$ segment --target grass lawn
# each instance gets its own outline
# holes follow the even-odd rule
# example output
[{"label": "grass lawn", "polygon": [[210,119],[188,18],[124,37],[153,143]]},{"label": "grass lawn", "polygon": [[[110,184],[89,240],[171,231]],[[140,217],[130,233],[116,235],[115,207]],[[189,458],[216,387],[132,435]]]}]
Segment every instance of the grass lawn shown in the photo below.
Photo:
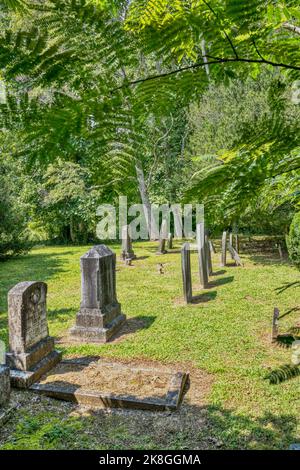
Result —
[{"label": "grass lawn", "polygon": [[[105,345],[63,345],[64,355],[98,355],[136,362],[158,362],[178,364],[178,368],[190,371],[190,387],[178,412],[168,413],[116,410],[89,410],[72,404],[35,396],[28,392],[14,391],[12,400],[17,406],[12,417],[0,431],[0,447],[6,449],[58,449],[62,448],[121,449],[131,448],[144,449],[286,449],[291,443],[300,441],[299,429],[297,425],[300,413],[300,376],[272,386],[265,377],[268,372],[290,362],[290,349],[270,344],[271,321],[274,306],[278,306],[281,313],[280,327],[283,333],[299,321],[300,312],[299,289],[291,287],[278,294],[277,288],[299,280],[299,272],[285,261],[280,261],[276,255],[243,255],[244,268],[233,267],[219,268],[219,253],[213,257],[215,275],[211,279],[210,289],[201,292],[199,288],[196,254],[192,254],[192,263],[194,295],[202,295],[196,304],[186,306],[182,301],[182,286],[179,244],[175,245],[173,252],[159,257],[155,255],[157,243],[135,243],[134,249],[138,257],[131,267],[117,263],[117,293],[128,322],[124,335]],[[48,318],[50,333],[58,339],[64,336],[73,323],[80,303],[80,275],[79,258],[89,247],[55,247],[35,248],[29,255],[0,264],[0,338],[7,342],[7,291],[17,283],[26,280],[41,280],[48,283]],[[159,273],[157,266],[161,261],[164,265],[164,275]],[[120,245],[111,245],[119,257]]]}]

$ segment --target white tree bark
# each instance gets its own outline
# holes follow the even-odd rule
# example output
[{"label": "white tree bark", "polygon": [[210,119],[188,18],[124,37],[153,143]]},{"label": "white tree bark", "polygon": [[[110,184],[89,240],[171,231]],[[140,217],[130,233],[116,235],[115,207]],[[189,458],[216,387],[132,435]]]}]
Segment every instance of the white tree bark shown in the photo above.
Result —
[{"label": "white tree bark", "polygon": [[291,31],[299,35],[300,35],[300,27],[294,25],[287,22],[286,22],[284,23],[283,23],[282,27]]},{"label": "white tree bark", "polygon": [[140,163],[136,163],[136,171],[139,189],[143,206],[144,214],[146,221],[148,229],[149,235],[150,240],[157,240],[159,237],[159,230],[155,220],[152,216],[151,205],[149,198],[145,181],[143,169]]}]

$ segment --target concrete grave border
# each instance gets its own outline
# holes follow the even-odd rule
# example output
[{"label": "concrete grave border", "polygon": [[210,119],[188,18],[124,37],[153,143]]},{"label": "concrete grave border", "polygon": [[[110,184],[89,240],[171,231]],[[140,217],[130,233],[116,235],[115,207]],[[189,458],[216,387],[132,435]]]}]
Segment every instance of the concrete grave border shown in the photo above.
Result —
[{"label": "concrete grave border", "polygon": [[[112,393],[97,391],[91,391],[78,389],[76,385],[62,386],[50,384],[44,384],[36,383],[31,386],[29,390],[36,393],[53,398],[66,401],[74,402],[82,405],[97,406],[108,408],[116,408],[135,409],[157,411],[174,411],[178,409],[183,395],[184,388],[189,378],[189,373],[180,371],[173,374],[169,383],[168,390],[164,398],[140,398],[129,395],[116,395]],[[153,367],[146,368],[121,364],[113,362],[109,363],[105,362],[106,365],[110,364],[117,368],[121,369],[125,367],[132,370],[149,371],[157,372],[158,369]],[[78,359],[68,359],[61,361],[61,364],[68,364],[89,365],[83,358]]]}]

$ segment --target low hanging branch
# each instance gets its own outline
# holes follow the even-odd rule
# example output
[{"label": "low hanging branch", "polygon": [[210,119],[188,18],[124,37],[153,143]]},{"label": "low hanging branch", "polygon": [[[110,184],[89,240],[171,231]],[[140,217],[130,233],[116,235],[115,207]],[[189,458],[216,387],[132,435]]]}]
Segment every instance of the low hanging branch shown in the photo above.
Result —
[{"label": "low hanging branch", "polygon": [[284,23],[283,23],[282,27],[295,33],[299,35],[300,35],[300,27],[294,25],[287,22],[286,22]]},{"label": "low hanging branch", "polygon": [[261,56],[260,55],[261,59],[235,57],[229,58],[220,58],[206,55],[203,62],[197,63],[187,66],[181,67],[177,69],[159,74],[153,75],[143,78],[127,82],[112,90],[111,89],[111,93],[126,87],[134,86],[141,83],[167,77],[181,73],[185,71],[196,69],[202,67],[206,67],[212,65],[227,63],[243,63],[256,64],[269,65],[275,67],[292,70],[300,71],[300,65],[296,65],[288,64],[281,62],[276,62],[266,59]]}]

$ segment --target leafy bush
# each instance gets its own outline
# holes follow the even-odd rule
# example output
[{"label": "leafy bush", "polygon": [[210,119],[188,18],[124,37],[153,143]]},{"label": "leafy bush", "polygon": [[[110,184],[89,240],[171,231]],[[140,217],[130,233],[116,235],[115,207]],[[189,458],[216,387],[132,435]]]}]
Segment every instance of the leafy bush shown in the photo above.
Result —
[{"label": "leafy bush", "polygon": [[18,255],[25,252],[30,248],[30,244],[28,240],[28,236],[26,212],[18,196],[17,189],[12,177],[4,166],[0,164],[0,173],[2,173],[0,177],[0,260],[6,259],[12,256]]},{"label": "leafy bush", "polygon": [[290,228],[289,234],[287,237],[287,242],[288,250],[290,258],[295,265],[299,268],[300,268],[300,212],[299,212],[297,213],[296,213],[292,221]]}]

